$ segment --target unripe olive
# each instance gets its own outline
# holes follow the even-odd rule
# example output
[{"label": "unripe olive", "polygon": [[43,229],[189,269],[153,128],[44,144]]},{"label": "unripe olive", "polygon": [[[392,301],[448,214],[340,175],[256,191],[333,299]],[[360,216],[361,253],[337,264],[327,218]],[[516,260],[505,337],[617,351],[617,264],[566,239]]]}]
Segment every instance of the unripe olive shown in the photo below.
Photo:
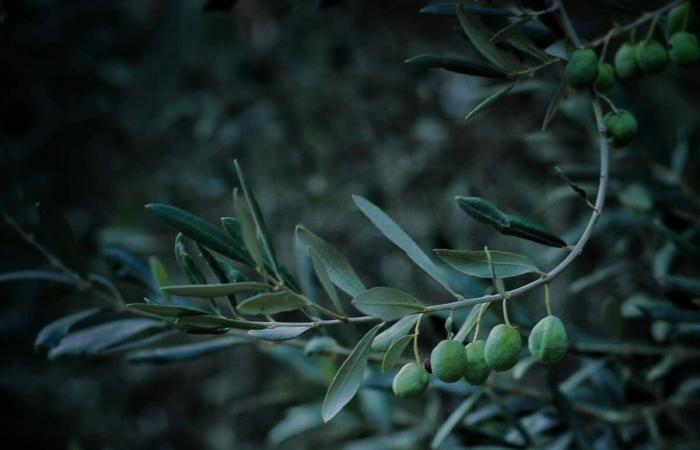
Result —
[{"label": "unripe olive", "polygon": [[431,357],[430,361],[433,374],[439,379],[446,382],[454,382],[460,379],[464,374],[467,363],[467,358],[465,348],[460,342],[453,340],[443,340],[435,347],[431,353]]},{"label": "unripe olive", "polygon": [[548,316],[539,321],[533,328],[530,334],[528,342],[529,351],[534,358],[543,363],[554,363],[558,362],[565,356],[568,346],[568,340],[566,331],[564,325],[560,319],[554,316]]},{"label": "unripe olive", "polygon": [[659,73],[664,69],[668,62],[668,54],[666,48],[655,39],[650,39],[639,42],[636,47],[635,53],[637,64],[642,71],[646,73]]},{"label": "unripe olive", "polygon": [[422,367],[415,363],[408,363],[402,367],[393,379],[392,387],[395,395],[401,398],[408,398],[416,396],[425,391],[428,385],[430,377],[427,371]]},{"label": "unripe olive", "polygon": [[573,52],[566,66],[565,75],[568,82],[572,87],[579,88],[585,87],[594,81],[598,73],[598,57],[592,49],[578,49]]},{"label": "unripe olive", "polygon": [[522,344],[520,335],[516,328],[505,324],[499,324],[491,330],[487,338],[485,346],[485,358],[488,365],[495,371],[505,371],[510,369],[517,363]]},{"label": "unripe olive", "polygon": [[491,371],[491,369],[486,362],[485,355],[485,341],[481,340],[475,340],[474,342],[470,343],[466,346],[467,363],[464,377],[467,382],[473,385],[480,385],[484,383],[488,377]]},{"label": "unripe olive", "polygon": [[669,12],[667,18],[667,30],[670,35],[679,31],[683,31],[694,28],[696,21],[695,14],[689,1],[677,6],[670,11]]},{"label": "unripe olive", "polygon": [[611,111],[605,115],[604,120],[607,129],[610,143],[615,147],[622,147],[631,142],[638,132],[638,125],[634,116],[629,112],[619,108],[617,112]]},{"label": "unripe olive", "polygon": [[595,81],[595,86],[598,92],[604,93],[610,90],[614,84],[615,80],[615,72],[611,64],[605,63],[600,63],[598,69],[598,73],[597,77]]},{"label": "unripe olive", "polygon": [[635,46],[631,43],[625,41],[618,49],[615,55],[614,60],[615,71],[616,71],[618,77],[623,80],[633,80],[639,73],[639,68],[637,64],[635,53]]},{"label": "unripe olive", "polygon": [[671,60],[676,64],[681,65],[691,64],[698,61],[700,58],[700,43],[696,34],[688,32],[677,32],[671,36],[669,40],[670,48],[669,52]]}]

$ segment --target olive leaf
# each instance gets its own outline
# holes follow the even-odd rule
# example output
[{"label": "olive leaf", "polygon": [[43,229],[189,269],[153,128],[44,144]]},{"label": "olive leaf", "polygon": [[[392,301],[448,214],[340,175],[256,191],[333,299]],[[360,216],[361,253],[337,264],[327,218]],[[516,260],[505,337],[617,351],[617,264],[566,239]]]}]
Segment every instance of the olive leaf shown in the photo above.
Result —
[{"label": "olive leaf", "polygon": [[418,55],[405,60],[406,64],[432,69],[435,68],[457,73],[488,78],[502,78],[506,76],[504,72],[495,67],[459,58],[434,55]]},{"label": "olive leaf", "polygon": [[458,196],[456,199],[460,207],[469,215],[479,221],[491,225],[504,235],[511,235],[536,242],[546,245],[556,247],[564,247],[568,244],[560,238],[552,233],[542,226],[522,217],[516,215],[504,213],[497,207],[491,203],[479,197],[464,197]]},{"label": "olive leaf", "polygon": [[524,16],[520,17],[507,25],[492,35],[489,40],[495,44],[507,39],[512,36],[519,31],[521,27],[522,27],[534,18],[531,16]]},{"label": "olive leaf", "polygon": [[[163,286],[167,286],[169,283],[169,276],[165,268],[160,259],[155,256],[151,256],[149,259],[149,266],[153,277],[158,287],[162,288]],[[163,296],[168,304],[171,300],[170,295],[163,291]]]},{"label": "olive leaf", "polygon": [[307,331],[311,329],[311,327],[305,326],[286,326],[282,327],[277,327],[258,330],[252,330],[248,331],[248,335],[252,336],[259,339],[274,341],[282,341],[292,339],[300,336]]},{"label": "olive leaf", "polygon": [[371,343],[379,330],[384,324],[380,323],[367,332],[357,344],[348,357],[343,363],[333,378],[324,398],[321,409],[323,421],[328,422],[355,396],[361,384],[366,367]]},{"label": "olive leaf", "polygon": [[234,160],[234,165],[248,208],[250,212],[257,231],[257,235],[260,239],[265,254],[269,257],[269,261],[275,273],[280,276],[273,247],[272,247],[262,214],[258,205],[240,167],[237,160]]},{"label": "olive leaf", "polygon": [[[435,253],[450,266],[463,273],[481,278],[491,278],[491,272],[488,261],[487,254],[483,251],[472,251],[441,249],[437,249]],[[508,278],[530,273],[542,273],[531,258],[523,255],[513,253],[498,251],[489,251],[497,277],[502,278]]]},{"label": "olive leaf", "polygon": [[335,288],[332,283],[317,251],[312,248],[309,248],[309,254],[312,264],[312,266],[321,284],[328,296],[331,300],[337,312],[345,316],[345,313]]},{"label": "olive leaf", "polygon": [[163,317],[171,317],[169,318],[195,315],[206,315],[211,313],[207,311],[183,306],[165,305],[150,303],[133,303],[125,305],[129,309],[141,312],[155,315]]},{"label": "olive leaf", "polygon": [[159,321],[147,319],[120,319],[86,328],[70,333],[63,338],[60,343],[49,351],[48,356],[51,360],[61,356],[71,355],[76,356],[97,354],[106,349],[142,333],[153,329],[162,327],[163,323]]},{"label": "olive leaf", "polygon": [[[176,260],[181,270],[185,275],[191,284],[206,285],[207,280],[185,248],[184,237],[182,233],[178,233],[175,242],[175,252]],[[219,313],[220,309],[213,299],[209,298],[208,300],[211,308],[214,312]]]},{"label": "olive leaf", "polygon": [[274,314],[282,312],[292,311],[301,309],[309,305],[308,299],[294,293],[286,292],[265,293],[250,297],[240,302],[238,306],[239,312],[246,314]]},{"label": "olive leaf", "polygon": [[414,314],[425,310],[425,305],[414,297],[404,292],[394,288],[384,287],[374,287],[357,295],[352,301],[353,305],[359,310],[365,314],[387,321],[396,320],[410,314]]},{"label": "olive leaf", "polygon": [[483,23],[479,18],[467,12],[461,4],[457,6],[457,15],[463,30],[476,49],[487,59],[501,70],[508,72],[514,72],[523,68],[512,55],[501,50],[490,40],[491,32]]},{"label": "olive leaf", "polygon": [[484,308],[484,312],[492,303],[484,303],[473,306],[462,325],[458,331],[455,335],[453,339],[459,342],[464,342],[467,337],[477,323],[481,308]]},{"label": "olive leaf", "polygon": [[184,235],[193,240],[222,255],[241,262],[252,267],[253,262],[249,256],[240,245],[223,231],[206,221],[186,211],[172,206],[161,204],[149,204],[145,207],[152,212],[160,219]]},{"label": "olive leaf", "polygon": [[414,337],[413,333],[402,337],[395,341],[389,348],[386,352],[383,359],[381,368],[382,372],[387,372],[393,368],[398,362],[402,354],[409,343]]},{"label": "olive leaf", "polygon": [[[443,3],[437,3],[425,6],[419,12],[423,14],[454,17],[456,13],[457,2],[445,2]],[[516,15],[508,9],[487,7],[477,5],[470,4],[464,5],[465,9],[471,14],[490,16],[500,16],[507,17]]]},{"label": "olive leaf", "polygon": [[178,317],[175,323],[176,326],[187,329],[188,328],[215,329],[231,328],[251,330],[259,330],[267,328],[263,324],[237,319],[233,319],[221,316],[209,315],[195,315],[191,316],[184,316]]},{"label": "olive leaf", "polygon": [[70,331],[73,327],[82,321],[94,315],[102,310],[102,308],[94,307],[77,312],[63,317],[48,324],[41,329],[36,338],[35,343],[36,348],[44,347],[49,348],[55,347]]},{"label": "olive leaf", "polygon": [[196,285],[181,285],[165,286],[160,289],[165,293],[175,295],[200,298],[220,297],[238,293],[264,291],[270,290],[269,286],[263,283],[255,282],[240,282],[236,283],[228,283]]},{"label": "olive leaf", "polygon": [[298,225],[295,232],[296,238],[298,243],[308,248],[312,248],[323,265],[331,281],[339,288],[351,296],[354,296],[366,289],[364,285],[355,272],[345,256],[341,253],[333,246],[302,226]]},{"label": "olive leaf", "polygon": [[372,350],[385,351],[395,342],[411,330],[415,325],[419,316],[418,314],[414,314],[403,317],[393,325],[376,336],[371,346]]},{"label": "olive leaf", "polygon": [[243,202],[239,197],[237,188],[233,190],[233,198],[234,210],[235,210],[239,220],[242,238],[246,249],[248,253],[252,258],[257,268],[258,267],[264,267],[264,263],[257,236],[256,227],[251,216],[249,209],[245,206]]},{"label": "olive leaf", "polygon": [[504,87],[500,88],[480,102],[480,103],[465,116],[465,120],[468,120],[477,114],[500,98],[504,96],[510,92],[513,87],[517,84],[517,80],[509,85]]},{"label": "olive leaf", "polygon": [[558,111],[562,101],[565,97],[567,92],[568,82],[563,77],[558,87],[548,106],[543,120],[542,127],[542,131],[546,131],[546,130]]},{"label": "olive leaf", "polygon": [[234,336],[229,336],[225,337],[199,342],[163,347],[150,348],[138,350],[128,354],[127,360],[132,363],[166,363],[196,359],[200,357],[213,354],[241,344],[249,344],[251,341],[247,339]]},{"label": "olive leaf", "polygon": [[430,445],[430,449],[438,449],[445,440],[464,417],[471,410],[483,394],[483,389],[478,389],[478,390],[465,399],[448,417],[438,429],[433,438]]},{"label": "olive leaf", "polygon": [[353,195],[353,201],[360,210],[375,226],[383,235],[402,250],[415,264],[429,275],[444,288],[453,295],[458,296],[443,279],[443,274],[430,258],[424,253],[407,233],[388,215],[373,203],[361,196]]}]

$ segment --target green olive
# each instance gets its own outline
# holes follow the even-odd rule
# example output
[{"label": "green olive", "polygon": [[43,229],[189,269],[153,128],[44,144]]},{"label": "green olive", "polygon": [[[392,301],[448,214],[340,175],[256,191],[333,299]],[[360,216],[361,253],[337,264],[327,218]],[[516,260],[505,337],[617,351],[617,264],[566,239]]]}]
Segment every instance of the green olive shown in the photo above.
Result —
[{"label": "green olive", "polygon": [[474,342],[470,343],[466,346],[467,363],[464,377],[469,384],[476,385],[480,385],[484,383],[490,374],[491,369],[486,362],[484,353],[485,351],[485,341],[481,340],[475,340]]},{"label": "green olive", "polygon": [[505,371],[510,369],[517,363],[522,345],[520,334],[516,328],[509,325],[499,324],[491,330],[487,338],[485,346],[485,358],[488,365],[495,371]]},{"label": "green olive", "polygon": [[635,46],[631,43],[625,41],[618,49],[614,58],[614,66],[618,77],[623,80],[631,80],[637,77],[639,73],[639,68],[636,61],[635,50]]},{"label": "green olive", "polygon": [[439,379],[446,382],[455,382],[461,378],[464,374],[467,363],[467,358],[465,348],[461,343],[454,340],[443,340],[434,348],[431,354],[430,361],[432,372]]},{"label": "green olive", "polygon": [[690,2],[685,2],[669,11],[667,18],[667,29],[669,34],[673,34],[680,31],[683,31],[694,28],[696,21],[696,17]]},{"label": "green olive", "polygon": [[568,61],[565,72],[566,79],[571,86],[577,88],[582,88],[588,85],[594,81],[598,73],[598,57],[592,49],[580,49],[574,51]]},{"label": "green olive", "polygon": [[664,69],[668,62],[668,54],[666,48],[655,39],[650,39],[639,42],[636,47],[635,53],[637,64],[642,71],[646,73],[659,73]]},{"label": "green olive", "polygon": [[617,112],[611,111],[605,115],[604,120],[607,129],[610,143],[615,147],[622,147],[630,143],[638,133],[638,125],[634,116],[629,112],[619,108]]},{"label": "green olive", "polygon": [[554,316],[548,316],[539,321],[533,328],[530,334],[528,342],[529,351],[534,358],[543,363],[554,363],[558,362],[565,356],[568,346],[568,340],[566,331],[564,325],[560,319]]},{"label": "green olive", "polygon": [[427,371],[422,367],[415,363],[408,363],[402,367],[393,379],[392,387],[395,395],[401,398],[408,398],[416,396],[425,391],[428,385],[430,377]]},{"label": "green olive", "polygon": [[615,82],[615,71],[611,64],[605,63],[600,63],[598,69],[598,73],[597,77],[595,81],[595,86],[598,92],[604,93],[610,90]]},{"label": "green olive", "polygon": [[676,64],[681,65],[687,65],[697,62],[700,58],[700,43],[697,36],[693,33],[687,32],[677,32],[669,38],[670,49],[669,52],[671,60]]}]

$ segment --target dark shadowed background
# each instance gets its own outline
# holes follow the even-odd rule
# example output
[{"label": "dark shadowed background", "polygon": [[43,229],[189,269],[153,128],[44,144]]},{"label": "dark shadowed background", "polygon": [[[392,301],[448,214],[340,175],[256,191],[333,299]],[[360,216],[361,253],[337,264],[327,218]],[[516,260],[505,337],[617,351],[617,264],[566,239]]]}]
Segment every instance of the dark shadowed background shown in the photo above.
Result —
[{"label": "dark shadowed background", "polygon": [[[449,298],[376,231],[352,205],[351,194],[361,194],[389,212],[423,248],[499,249],[530,254],[544,268],[551,268],[565,253],[503,236],[465,216],[453,201],[454,195],[480,195],[510,211],[529,215],[574,244],[590,212],[552,169],[559,165],[593,196],[598,159],[592,116],[584,97],[570,94],[548,132],[539,131],[546,106],[557,87],[561,67],[550,68],[466,123],[463,116],[492,90],[492,81],[406,66],[403,61],[414,54],[433,53],[479,57],[454,29],[455,20],[418,14],[422,1],[343,1],[320,8],[312,1],[241,1],[229,11],[203,12],[203,1],[74,1],[36,0],[0,2],[0,106],[1,198],[4,210],[43,237],[33,208],[37,201],[63,209],[93,270],[108,273],[99,251],[116,247],[143,258],[158,254],[179,281],[172,251],[174,234],[142,207],[151,201],[173,204],[213,221],[232,213],[231,190],[236,184],[232,161],[237,157],[254,189],[282,260],[295,267],[294,225],[304,224],[343,250],[367,285],[396,285],[432,304]],[[277,424],[289,414],[286,408],[319,402],[337,364],[330,359],[305,359],[301,354],[243,346],[199,360],[168,365],[131,364],[117,356],[49,361],[34,345],[35,334],[49,321],[98,301],[93,296],[51,283],[0,284],[0,409],[3,443],[20,448],[186,449],[318,448],[342,441],[346,448],[362,448],[361,439],[374,434],[352,415],[368,416],[360,407],[323,429],[312,421],[304,441],[289,440]],[[641,177],[670,166],[680,144],[690,146],[685,191],[691,204],[698,202],[698,69],[677,70],[614,89],[611,95],[622,106],[634,110],[642,126],[638,143],[613,155],[610,206],[582,259],[554,284],[555,307],[573,333],[615,337],[620,331],[619,304],[635,294],[657,295],[646,241],[650,219],[676,220],[665,208],[675,201],[627,191]],[[0,272],[41,267],[45,261],[5,226],[0,240]],[[590,6],[569,1],[582,35],[598,36],[611,22]],[[544,314],[541,291],[518,299],[523,314],[533,320]],[[648,323],[626,324],[625,333],[649,339]],[[639,210],[639,196],[654,197],[655,213],[645,216]],[[487,285],[457,281],[463,294],[481,294]],[[126,282],[119,285],[127,299],[138,301],[143,294]],[[565,363],[552,371],[554,379],[563,379],[574,369]],[[442,393],[443,418],[456,402]],[[570,289],[572,281],[593,273],[600,276]],[[671,377],[690,371],[690,363],[675,366]],[[300,410],[295,426],[303,430],[306,410]],[[436,319],[432,324],[436,339],[443,325]],[[380,433],[388,433],[384,424],[374,423]],[[351,337],[340,335],[345,345],[352,345]],[[410,424],[399,412],[397,424]]]}]

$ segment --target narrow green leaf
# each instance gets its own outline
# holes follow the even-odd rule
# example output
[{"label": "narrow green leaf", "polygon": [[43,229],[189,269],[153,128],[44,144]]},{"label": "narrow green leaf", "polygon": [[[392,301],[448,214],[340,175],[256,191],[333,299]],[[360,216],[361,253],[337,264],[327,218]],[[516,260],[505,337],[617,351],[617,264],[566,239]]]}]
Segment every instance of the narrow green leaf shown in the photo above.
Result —
[{"label": "narrow green leaf", "polygon": [[[205,277],[192,258],[187,251],[184,242],[184,237],[182,233],[178,233],[175,242],[175,252],[176,260],[181,270],[191,284],[205,285],[207,281]],[[210,297],[208,300],[211,309],[216,313],[221,313],[218,304],[212,299]]]},{"label": "narrow green leaf", "polygon": [[402,318],[390,327],[375,337],[371,347],[373,350],[386,351],[392,344],[410,331],[415,325],[418,319],[418,314],[413,314]]},{"label": "narrow green leaf", "polygon": [[250,330],[255,330],[266,329],[265,325],[253,322],[237,319],[233,319],[221,316],[207,315],[189,315],[187,316],[182,316],[177,318],[175,325],[182,328],[221,329],[228,328],[232,328]]},{"label": "narrow green leaf", "polygon": [[311,327],[301,326],[286,326],[284,327],[277,327],[258,330],[252,330],[248,332],[248,335],[255,337],[259,339],[274,341],[282,341],[297,338],[307,331],[311,329]]},{"label": "narrow green leaf", "polygon": [[468,120],[477,114],[500,98],[504,96],[509,93],[512,88],[518,83],[516,81],[507,86],[502,87],[492,94],[487,97],[483,100],[473,109],[465,116],[465,120]]},{"label": "narrow green leaf", "polygon": [[273,247],[272,247],[263,217],[259,207],[245,178],[242,170],[237,160],[234,160],[234,164],[236,171],[243,193],[257,231],[257,235],[260,239],[264,251],[269,257],[269,261],[273,269],[274,273],[280,276]]},{"label": "narrow green leaf", "polygon": [[206,221],[188,212],[178,208],[161,204],[150,204],[145,207],[153,212],[156,216],[175,229],[191,239],[222,255],[241,262],[252,267],[253,262],[248,254],[230,237],[225,232]]},{"label": "narrow green leaf", "polygon": [[210,312],[203,310],[180,306],[155,304],[153,303],[132,303],[126,305],[126,308],[163,317],[177,317],[195,315],[205,315],[210,314]]},{"label": "narrow green leaf", "polygon": [[240,282],[236,283],[224,283],[218,284],[190,285],[165,286],[161,288],[162,291],[169,294],[183,296],[199,298],[203,298],[220,297],[238,293],[249,292],[266,291],[270,289],[268,285],[257,282]]},{"label": "narrow green leaf", "polygon": [[518,29],[511,35],[505,38],[506,42],[518,50],[544,63],[553,59],[544,50],[537,46],[525,32],[534,30],[528,28],[528,24],[521,28],[523,29]]},{"label": "narrow green leaf", "polygon": [[465,197],[457,196],[456,200],[459,206],[469,215],[480,222],[488,224],[497,228],[509,226],[508,217],[499,209],[494,205],[486,200],[478,197]]},{"label": "narrow green leaf", "polygon": [[[452,267],[461,272],[470,275],[481,278],[491,278],[491,273],[485,251],[468,251],[458,250],[438,249],[434,251],[440,258]],[[508,278],[530,273],[541,273],[532,259],[526,256],[507,252],[497,251],[490,251],[497,278]]]},{"label": "narrow green leaf", "polygon": [[[165,268],[160,259],[155,256],[151,256],[149,259],[149,264],[153,278],[159,288],[160,287],[167,286],[169,283],[169,276]],[[171,301],[169,293],[164,293],[164,298],[168,303]]]},{"label": "narrow green leaf", "polygon": [[61,318],[50,323],[43,327],[38,334],[35,341],[35,347],[38,348],[42,347],[51,348],[55,347],[70,331],[77,324],[102,310],[100,307],[94,307],[76,312]]},{"label": "narrow green leaf", "polygon": [[449,292],[456,296],[457,295],[443,279],[443,275],[439,268],[432,261],[418,246],[408,234],[389,216],[383,211],[371,202],[363,197],[354,194],[353,200],[362,213],[371,221],[384,236],[397,246],[418,266]]},{"label": "narrow green leaf", "polygon": [[509,226],[502,229],[501,232],[507,235],[512,235],[553,247],[566,247],[567,243],[557,236],[542,226],[527,219],[515,215],[509,214],[507,217],[509,222]]},{"label": "narrow green leaf", "polygon": [[397,320],[407,315],[418,313],[425,310],[425,305],[414,297],[404,292],[394,288],[384,287],[374,287],[357,295],[352,302],[355,307],[365,314],[387,321]]},{"label": "narrow green leaf", "polygon": [[480,398],[483,392],[480,388],[464,400],[449,416],[436,432],[430,445],[430,449],[438,449],[444,441],[450,434],[457,425],[474,406]]},{"label": "narrow green leaf", "polygon": [[[445,2],[443,3],[436,3],[425,6],[418,12],[430,15],[447,16],[452,17],[456,16],[456,9],[458,2]],[[465,7],[470,14],[490,16],[498,16],[507,17],[516,15],[513,12],[507,9],[486,7],[472,4],[465,5]]]},{"label": "narrow green leaf", "polygon": [[366,289],[364,285],[357,275],[344,255],[331,245],[299,224],[296,228],[296,237],[298,242],[308,248],[313,248],[319,258],[323,264],[331,281],[340,289],[349,295],[354,296]]},{"label": "narrow green leaf", "polygon": [[166,363],[190,360],[212,354],[243,344],[249,344],[251,340],[234,336],[229,336],[200,342],[164,347],[159,347],[139,350],[131,353],[127,356],[128,361],[132,363]]},{"label": "narrow green leaf", "polygon": [[356,394],[361,384],[366,367],[371,343],[378,331],[384,324],[380,323],[367,332],[358,343],[335,375],[326,393],[322,406],[322,417],[325,423],[330,421]]},{"label": "narrow green leaf", "polygon": [[254,262],[256,267],[264,267],[264,263],[257,238],[256,228],[249,211],[239,197],[237,189],[234,189],[233,194],[233,198],[234,208],[240,222],[242,237],[243,241],[248,252],[251,256]]},{"label": "narrow green leaf", "polygon": [[286,292],[266,293],[257,295],[243,300],[238,306],[239,312],[246,314],[273,314],[301,309],[309,305],[308,300],[296,294],[284,291]]},{"label": "narrow green leaf", "polygon": [[523,16],[510,23],[491,36],[489,40],[493,43],[496,44],[512,36],[520,30],[522,26],[531,21],[534,18],[531,16]]},{"label": "narrow green leaf", "polygon": [[413,333],[400,338],[393,343],[386,352],[383,359],[382,364],[382,372],[387,372],[393,368],[397,364],[400,359],[402,354],[407,346],[411,341],[414,337]]},{"label": "narrow green leaf", "polygon": [[320,283],[331,300],[337,312],[342,315],[346,315],[341,303],[336,290],[331,281],[323,263],[317,251],[312,248],[309,248],[309,254],[312,264],[314,270]]},{"label": "narrow green leaf", "polygon": [[62,356],[72,355],[76,356],[93,355],[98,353],[135,336],[155,328],[161,328],[164,324],[159,321],[147,319],[120,319],[73,332],[65,336],[56,347],[52,348],[48,354],[48,358],[53,359]]},{"label": "narrow green leaf", "polygon": [[476,325],[481,307],[488,308],[491,303],[486,303],[473,306],[462,325],[458,331],[455,335],[453,339],[459,342],[464,343],[469,334]]},{"label": "narrow green leaf", "polygon": [[499,49],[495,44],[490,41],[491,31],[483,23],[480,19],[468,13],[461,4],[457,6],[457,15],[463,30],[477,50],[488,60],[502,70],[509,72],[513,72],[521,69],[522,67],[512,55]]},{"label": "narrow green leaf", "polygon": [[548,106],[543,120],[542,127],[542,131],[546,131],[546,130],[558,111],[562,101],[566,95],[568,83],[563,77],[557,89]]},{"label": "narrow green leaf", "polygon": [[416,66],[433,69],[435,68],[462,74],[488,78],[502,78],[506,76],[504,72],[495,67],[491,67],[486,65],[459,58],[433,55],[418,55],[405,60],[405,63]]}]

